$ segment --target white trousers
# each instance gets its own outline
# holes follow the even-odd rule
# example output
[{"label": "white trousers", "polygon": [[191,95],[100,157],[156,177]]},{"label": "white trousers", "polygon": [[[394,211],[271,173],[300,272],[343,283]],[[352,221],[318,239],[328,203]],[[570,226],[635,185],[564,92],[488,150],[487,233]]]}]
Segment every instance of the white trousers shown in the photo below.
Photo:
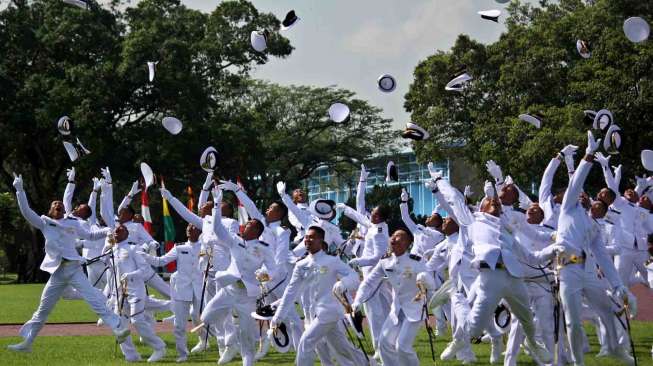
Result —
[{"label": "white trousers", "polygon": [[[553,312],[554,312],[554,300],[552,294],[540,286],[549,286],[542,283],[537,284],[528,282],[527,286],[530,297],[530,306],[534,316],[534,321],[536,328],[536,339],[544,344],[549,351],[553,356],[555,349],[555,328]],[[510,327],[509,335],[506,347],[504,366],[516,366],[520,350],[520,346],[523,342],[525,338],[523,330],[519,322],[516,317],[512,317]]]},{"label": "white trousers", "polygon": [[378,351],[378,343],[383,325],[390,312],[390,293],[388,288],[388,284],[383,281],[379,288],[373,296],[363,303],[365,313],[370,330],[373,347]]},{"label": "white trousers", "polygon": [[394,324],[389,316],[384,323],[379,340],[379,347],[380,355],[384,365],[419,366],[419,361],[418,357],[413,347],[413,343],[422,323],[421,321],[412,322],[407,320],[403,312],[404,311],[400,311],[398,324]]},{"label": "white trousers", "polygon": [[86,266],[88,278],[92,285],[98,289],[103,290],[107,282],[105,274],[110,272],[105,264],[101,261],[98,261]]},{"label": "white trousers", "polygon": [[26,340],[31,343],[36,337],[42,328],[51,312],[67,287],[72,286],[89,305],[96,314],[103,320],[105,324],[114,329],[118,328],[120,324],[120,318],[109,309],[106,304],[106,299],[100,290],[92,286],[88,279],[84,274],[79,262],[63,262],[50,277],[45,286],[42,293],[40,303],[37,309],[33,314],[31,319],[22,326],[19,333]]},{"label": "white trousers", "polygon": [[155,289],[163,296],[168,299],[172,298],[171,297],[170,289],[170,285],[163,280],[158,274],[154,273],[150,277],[145,279],[145,285],[149,286]]},{"label": "white trousers", "polygon": [[602,323],[605,327],[605,338],[607,350],[612,353],[616,348],[618,338],[614,320],[613,305],[606,296],[606,284],[599,279],[595,272],[585,272],[582,264],[572,264],[564,267],[560,270],[560,295],[565,317],[568,338],[571,349],[571,356],[573,361],[578,364],[584,364],[583,340],[584,336],[582,320],[582,301],[584,296],[588,305],[592,308],[601,319]]},{"label": "white trousers", "polygon": [[[152,325],[147,319],[145,315],[145,299],[129,295],[128,296],[123,305],[123,315],[129,318],[130,323],[134,326],[145,344],[156,350],[165,348],[165,344],[156,334]],[[131,360],[138,359],[140,356],[130,337],[125,342],[120,345],[120,348],[127,360]]]},{"label": "white trousers", "polygon": [[628,287],[633,284],[631,280],[632,275],[636,272],[639,272],[643,279],[647,281],[648,275],[648,271],[645,265],[645,263],[650,256],[646,250],[639,250],[624,248],[622,248],[621,253],[615,257],[615,266],[623,284]]},{"label": "white trousers", "polygon": [[201,315],[201,321],[207,324],[224,324],[226,318],[231,318],[233,312],[238,318],[239,338],[243,363],[244,366],[248,366],[253,365],[254,361],[255,347],[255,342],[257,331],[255,322],[250,314],[256,309],[256,297],[248,296],[246,290],[238,287],[234,284],[223,288],[219,290],[206,306]]},{"label": "white trousers", "polygon": [[330,346],[330,350],[337,354],[335,356],[340,366],[357,366],[366,365],[366,360],[362,351],[357,349],[348,341],[342,321],[328,322],[319,321],[319,318],[311,321],[302,336],[297,351],[295,364],[298,366],[313,366],[316,358],[316,347],[321,341],[325,340]]},{"label": "white trousers", "polygon": [[[186,326],[189,315],[191,317],[193,325],[199,325],[199,299],[193,297],[193,301],[173,300],[172,308],[174,315],[174,323],[173,334],[175,338],[177,352],[179,357],[187,356],[188,354],[186,330]],[[204,333],[202,331],[199,336],[200,340],[204,337]],[[191,313],[191,304],[194,310]]]}]

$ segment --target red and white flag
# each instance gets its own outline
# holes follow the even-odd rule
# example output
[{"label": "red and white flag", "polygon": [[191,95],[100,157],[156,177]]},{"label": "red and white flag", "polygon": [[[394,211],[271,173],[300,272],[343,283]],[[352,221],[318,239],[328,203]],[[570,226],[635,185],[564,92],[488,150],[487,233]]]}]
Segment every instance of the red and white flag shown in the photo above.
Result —
[{"label": "red and white flag", "polygon": [[141,213],[143,217],[144,221],[143,225],[147,232],[152,236],[152,220],[149,208],[149,200],[147,192],[147,189],[143,189],[141,196]]}]

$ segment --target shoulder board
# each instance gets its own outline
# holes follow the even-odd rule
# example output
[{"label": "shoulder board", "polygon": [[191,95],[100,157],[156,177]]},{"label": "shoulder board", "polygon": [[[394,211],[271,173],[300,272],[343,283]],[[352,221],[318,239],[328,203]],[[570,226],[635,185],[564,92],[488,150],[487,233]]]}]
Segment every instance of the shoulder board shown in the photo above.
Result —
[{"label": "shoulder board", "polygon": [[411,254],[410,253],[409,258],[416,261],[420,261],[421,259],[421,257],[417,255],[413,254]]},{"label": "shoulder board", "polygon": [[617,214],[621,214],[621,212],[612,208],[609,208],[609,211],[614,213]]},{"label": "shoulder board", "polygon": [[301,257],[300,257],[298,261],[302,260],[308,257],[308,253],[306,253]]},{"label": "shoulder board", "polygon": [[242,242],[239,242],[238,245],[243,248],[247,248],[246,247]]},{"label": "shoulder board", "polygon": [[53,227],[57,227],[57,225],[53,223],[48,223],[48,225]]},{"label": "shoulder board", "polygon": [[550,225],[547,224],[543,224],[542,226],[552,230],[555,230],[555,228]]},{"label": "shoulder board", "polygon": [[128,241],[128,244],[131,245],[136,245],[137,243],[132,241]]},{"label": "shoulder board", "polygon": [[187,251],[183,251],[182,249],[181,254],[189,254],[189,252]]},{"label": "shoulder board", "polygon": [[386,252],[381,258],[381,259],[385,259],[390,257],[393,254],[390,252]]},{"label": "shoulder board", "polygon": [[527,211],[519,207],[516,207],[515,209],[514,207],[514,211],[518,212],[523,213],[525,214],[526,212]]},{"label": "shoulder board", "polygon": [[69,220],[75,220],[75,221],[79,219],[76,218],[71,216],[67,216],[66,219]]},{"label": "shoulder board", "polygon": [[260,244],[266,247],[269,247],[269,244],[265,242],[259,240],[259,244]]},{"label": "shoulder board", "polygon": [[378,233],[382,233],[383,232],[383,228],[380,226],[378,226]]},{"label": "shoulder board", "polygon": [[605,222],[611,225],[614,225],[614,223],[607,219],[605,219]]}]

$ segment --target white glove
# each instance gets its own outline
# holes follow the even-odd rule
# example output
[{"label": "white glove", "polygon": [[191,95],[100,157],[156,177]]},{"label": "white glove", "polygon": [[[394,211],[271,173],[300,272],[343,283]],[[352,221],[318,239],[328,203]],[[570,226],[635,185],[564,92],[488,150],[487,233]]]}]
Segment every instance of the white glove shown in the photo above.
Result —
[{"label": "white glove", "polygon": [[68,180],[69,183],[74,183],[75,179],[75,169],[73,166],[71,169],[67,169],[67,173],[66,173]]},{"label": "white glove", "polygon": [[618,285],[613,289],[613,293],[616,297],[621,299],[624,300],[628,299],[628,294],[629,290],[624,286],[622,285]]},{"label": "white glove", "polygon": [[95,178],[92,178],[93,186],[93,191],[97,192],[101,188],[101,184],[102,182],[97,177],[93,177]]},{"label": "white glove", "polygon": [[347,263],[351,266],[354,267],[359,266],[360,259],[358,258],[354,258],[352,259]]},{"label": "white glove", "polygon": [[346,288],[342,283],[341,281],[337,281],[334,285],[332,289],[333,292],[340,295],[344,294],[347,289]]},{"label": "white glove", "polygon": [[432,192],[437,191],[438,189],[436,181],[433,179],[425,182],[425,187],[426,187]]},{"label": "white glove", "polygon": [[499,165],[496,164],[493,160],[489,160],[486,164],[486,167],[489,174],[494,178],[496,183],[504,181],[503,180],[503,176],[502,171]]},{"label": "white glove", "polygon": [[240,187],[236,184],[230,181],[226,181],[222,180],[221,179],[219,187],[221,190],[225,190],[229,191],[236,192],[240,191]]},{"label": "white glove", "polygon": [[588,145],[586,149],[586,155],[591,155],[598,150],[598,149],[600,145],[601,139],[595,140],[595,139],[591,131],[588,130],[587,134],[588,140]]},{"label": "white glove", "polygon": [[490,181],[488,180],[486,180],[484,184],[484,193],[486,197],[491,198],[495,196],[495,191],[494,187]]},{"label": "white glove", "polygon": [[435,169],[434,164],[431,162],[430,161],[427,165],[428,170],[430,175],[432,179],[437,180],[442,178],[442,172]]},{"label": "white glove", "polygon": [[106,184],[112,184],[111,175],[108,167],[105,168],[101,168],[101,173],[105,180]]},{"label": "white glove", "polygon": [[13,173],[14,177],[13,186],[17,192],[22,192],[23,190],[23,184],[22,175],[16,175],[16,173]]},{"label": "white glove", "polygon": [[209,172],[202,187],[202,188],[204,191],[208,191],[210,188],[213,182],[213,172]]},{"label": "white glove", "polygon": [[214,187],[212,190],[212,194],[214,203],[214,207],[219,207],[219,205],[222,201],[223,193],[221,189],[218,188],[220,187]]},{"label": "white glove", "polygon": [[638,176],[636,176],[636,185],[637,187],[641,187],[641,190],[644,190],[648,185],[648,183],[646,175],[644,175],[640,177]]},{"label": "white glove", "polygon": [[128,194],[129,197],[133,197],[141,190],[139,187],[139,183],[140,182],[136,181],[132,184],[132,186]]},{"label": "white glove", "polygon": [[361,164],[361,170],[360,177],[359,181],[361,182],[366,181],[368,176],[369,176],[369,172],[367,171],[366,170],[364,164]]},{"label": "white glove", "polygon": [[170,200],[172,196],[170,192],[165,188],[161,187],[160,189],[161,195],[163,198],[169,201],[171,201]]},{"label": "white glove", "polygon": [[348,206],[344,203],[337,203],[335,206],[336,210],[345,210]]},{"label": "white glove", "polygon": [[564,156],[569,156],[573,157],[578,149],[578,146],[577,146],[570,144],[566,146],[559,152]]},{"label": "white glove", "polygon": [[466,185],[464,189],[464,196],[467,197],[471,197],[473,194],[472,190],[470,185]]},{"label": "white glove", "polygon": [[601,166],[605,168],[609,168],[609,161],[611,157],[609,154],[607,157],[602,154],[601,152],[597,152],[595,155],[595,159]]},{"label": "white glove", "polygon": [[621,180],[622,176],[622,165],[620,164],[619,166],[615,167],[613,165],[614,171],[614,181],[617,185],[618,186]]},{"label": "white glove", "polygon": [[280,197],[283,197],[286,193],[286,186],[285,182],[281,181],[278,181],[276,185],[277,191]]},{"label": "white glove", "polygon": [[405,189],[406,188],[402,188],[402,191],[400,197],[401,201],[405,203],[408,202],[409,198],[409,194],[408,193]]}]

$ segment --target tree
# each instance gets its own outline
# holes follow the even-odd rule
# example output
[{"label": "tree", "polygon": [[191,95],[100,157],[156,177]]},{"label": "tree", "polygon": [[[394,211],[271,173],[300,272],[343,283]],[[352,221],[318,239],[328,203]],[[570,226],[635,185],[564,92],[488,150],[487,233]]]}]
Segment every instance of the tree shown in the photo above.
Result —
[{"label": "tree", "polygon": [[[653,68],[653,46],[650,41],[634,45],[623,35],[622,24],[627,17],[637,15],[649,20],[653,19],[653,3],[624,0],[601,0],[585,3],[579,0],[562,0],[558,2],[541,1],[539,8],[513,1],[508,8],[507,30],[495,44],[483,45],[460,34],[451,50],[430,56],[415,68],[415,80],[406,96],[405,106],[414,121],[428,129],[433,137],[424,143],[413,144],[418,157],[423,160],[455,154],[463,157],[482,171],[487,160],[493,159],[523,185],[538,181],[548,161],[564,146],[571,143],[581,146],[586,144],[585,131],[591,127],[584,120],[583,110],[608,108],[613,112],[617,124],[623,128],[621,154],[612,158],[612,164],[624,163],[626,177],[631,178],[644,172],[639,163],[640,150],[649,147],[653,134],[648,123],[653,116],[653,85],[650,73]],[[468,72],[475,78],[462,93],[444,91],[444,86],[462,65],[466,65]],[[545,116],[540,130],[516,118],[521,113],[538,113]],[[592,49],[591,59],[582,59],[575,49],[576,39],[588,40]],[[595,188],[604,184],[597,169],[589,181]]]},{"label": "tree", "polygon": [[[90,184],[90,179],[100,166],[111,166],[120,189],[126,187],[136,174],[139,160],[155,154],[172,161],[180,149],[162,153],[170,139],[150,140],[148,134],[164,115],[172,114],[182,119],[189,139],[200,135],[210,110],[222,103],[220,91],[239,85],[253,65],[266,63],[268,56],[286,57],[292,50],[288,40],[278,34],[280,21],[270,14],[260,14],[247,0],[222,2],[210,15],[189,9],[176,0],[146,0],[122,11],[115,0],[106,9],[93,2],[89,11],[54,0],[15,0],[0,13],[0,41],[2,52],[0,63],[0,127],[3,143],[0,147],[0,190],[11,191],[12,172],[22,172],[31,203],[37,212],[43,212],[50,200],[62,194],[52,187],[63,187],[65,168],[70,166],[54,126],[59,116],[68,115],[74,119],[76,132],[92,154],[75,163],[79,171],[78,181]],[[266,28],[271,34],[265,54],[254,52],[249,45],[249,31]],[[27,268],[35,268],[44,254],[39,237],[33,230],[27,251]],[[146,61],[160,61],[154,83],[147,83]],[[44,274],[35,270],[25,274],[26,280],[43,279]]]}]

